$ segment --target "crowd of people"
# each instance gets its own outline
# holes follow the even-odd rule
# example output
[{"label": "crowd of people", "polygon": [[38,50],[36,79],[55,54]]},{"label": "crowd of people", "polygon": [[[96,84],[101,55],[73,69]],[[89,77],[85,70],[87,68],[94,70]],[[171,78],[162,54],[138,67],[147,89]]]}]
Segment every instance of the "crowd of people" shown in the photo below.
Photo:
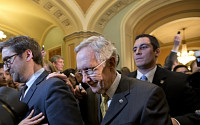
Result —
[{"label": "crowd of people", "polygon": [[200,125],[200,101],[199,68],[196,61],[191,62],[191,71],[184,65],[178,63],[176,54],[181,44],[181,38],[178,33],[174,39],[174,46],[165,61],[165,65],[161,66],[156,63],[160,53],[160,46],[158,40],[154,36],[146,34],[141,34],[136,37],[133,46],[133,56],[137,70],[131,72],[128,67],[122,67],[120,71],[116,69],[120,59],[115,47],[112,42],[101,36],[92,36],[84,40],[75,48],[77,65],[76,69],[71,68],[64,70],[64,60],[62,56],[58,55],[53,56],[49,61],[44,59],[45,53],[34,39],[27,36],[19,36],[11,38],[7,41],[0,43],[0,50],[2,54],[2,58],[3,62],[0,66],[0,86],[5,86],[14,88],[19,91],[19,100],[28,106],[28,112],[15,124],[24,125],[44,124],[57,125],[115,125],[119,124],[156,125]]}]

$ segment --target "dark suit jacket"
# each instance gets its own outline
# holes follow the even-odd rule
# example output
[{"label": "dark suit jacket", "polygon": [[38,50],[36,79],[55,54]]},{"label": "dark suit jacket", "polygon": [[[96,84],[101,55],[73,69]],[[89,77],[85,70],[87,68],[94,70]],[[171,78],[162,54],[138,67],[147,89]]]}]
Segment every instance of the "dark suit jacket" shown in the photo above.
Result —
[{"label": "dark suit jacket", "polygon": [[113,97],[110,105],[103,120],[102,121],[100,110],[100,94],[96,94],[92,93],[91,89],[89,87],[88,94],[88,95],[86,99],[87,102],[85,106],[85,111],[88,111],[83,115],[87,116],[85,120],[86,125],[99,125],[101,122],[101,125],[117,125],[121,124],[132,125],[166,125],[171,124],[171,121],[169,115],[169,110],[167,102],[165,98],[165,94],[161,88],[155,85],[135,79],[129,78],[125,76],[122,76],[118,87]]},{"label": "dark suit jacket", "polygon": [[[153,79],[153,83],[163,88],[164,92],[165,92],[166,96],[170,109],[170,114],[171,116],[176,118],[181,124],[181,125],[185,125],[188,122],[190,123],[190,121],[185,121],[186,120],[184,116],[183,115],[190,113],[194,113],[195,111],[195,110],[199,109],[200,99],[198,94],[192,89],[187,85],[187,77],[189,76],[182,73],[180,73],[172,72],[164,69],[158,66]],[[131,77],[136,78],[137,73],[136,71],[131,73],[127,76]],[[199,122],[192,123],[192,125],[200,123],[200,118],[198,115],[196,120]]]},{"label": "dark suit jacket", "polygon": [[174,65],[175,60],[177,60],[177,54],[178,53],[174,52],[171,51],[169,55],[166,57],[165,61],[164,68],[171,71],[172,69],[173,63]]},{"label": "dark suit jacket", "polygon": [[38,115],[41,111],[45,117],[45,119],[41,122],[43,123],[47,123],[51,125],[72,125],[76,124],[77,125],[81,125],[82,123],[81,115],[79,109],[78,110],[78,105],[70,89],[65,83],[65,82],[57,78],[51,78],[47,80],[46,79],[48,72],[44,71],[36,80],[29,90],[28,91],[24,99],[23,98],[23,102],[27,103],[29,107],[29,111],[27,115],[31,112],[32,109],[34,109],[34,115]]}]

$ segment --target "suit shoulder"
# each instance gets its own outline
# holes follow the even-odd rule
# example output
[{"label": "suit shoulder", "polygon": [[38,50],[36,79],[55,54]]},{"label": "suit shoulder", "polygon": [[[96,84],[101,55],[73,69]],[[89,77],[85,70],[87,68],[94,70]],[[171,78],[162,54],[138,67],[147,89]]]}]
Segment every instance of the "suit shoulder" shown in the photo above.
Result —
[{"label": "suit shoulder", "polygon": [[55,86],[53,87],[58,86],[66,86],[66,84],[62,79],[56,78],[50,78],[48,79],[43,81],[42,84],[44,84],[46,87]]},{"label": "suit shoulder", "polygon": [[122,81],[124,84],[127,80],[127,82],[130,86],[130,88],[136,87],[145,88],[150,88],[159,87],[156,85],[148,82],[142,81],[140,80],[135,78],[124,76],[123,78],[122,76]]},{"label": "suit shoulder", "polygon": [[134,78],[136,75],[136,71],[132,72],[130,72],[130,73],[126,75],[129,77],[130,77]]}]

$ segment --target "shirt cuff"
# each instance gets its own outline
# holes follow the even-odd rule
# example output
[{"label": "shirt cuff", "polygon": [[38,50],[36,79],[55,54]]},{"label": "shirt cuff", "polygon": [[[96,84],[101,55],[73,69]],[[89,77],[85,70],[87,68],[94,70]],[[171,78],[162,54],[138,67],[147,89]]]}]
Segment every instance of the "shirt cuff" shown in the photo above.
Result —
[{"label": "shirt cuff", "polygon": [[178,51],[172,49],[171,52],[173,52],[177,53]]},{"label": "shirt cuff", "polygon": [[182,125],[178,122],[179,121],[174,118],[173,119],[179,124],[177,125]]}]

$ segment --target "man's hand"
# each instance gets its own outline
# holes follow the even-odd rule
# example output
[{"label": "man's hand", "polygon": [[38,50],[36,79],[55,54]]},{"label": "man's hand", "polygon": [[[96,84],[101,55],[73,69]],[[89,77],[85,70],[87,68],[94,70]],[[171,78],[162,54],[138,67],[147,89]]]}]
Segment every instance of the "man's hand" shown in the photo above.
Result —
[{"label": "man's hand", "polygon": [[74,94],[76,98],[80,100],[86,95],[87,95],[87,93],[83,87],[82,86],[81,91],[79,85],[76,85],[74,90]]},{"label": "man's hand", "polygon": [[173,125],[181,125],[177,122],[178,121],[173,118],[171,118],[172,122]]},{"label": "man's hand", "polygon": [[173,49],[174,51],[178,51],[180,45],[182,40],[180,34],[176,34],[176,36],[174,38],[174,42]]},{"label": "man's hand", "polygon": [[44,114],[42,112],[39,114],[33,117],[32,118],[34,111],[33,109],[30,114],[17,125],[34,125],[39,123],[46,117],[42,115]]},{"label": "man's hand", "polygon": [[54,72],[54,73],[49,74],[46,79],[52,78],[55,77],[59,78],[65,81],[66,84],[69,85],[69,86],[73,93],[74,93],[74,89],[70,81],[66,75],[64,74],[62,74]]}]

